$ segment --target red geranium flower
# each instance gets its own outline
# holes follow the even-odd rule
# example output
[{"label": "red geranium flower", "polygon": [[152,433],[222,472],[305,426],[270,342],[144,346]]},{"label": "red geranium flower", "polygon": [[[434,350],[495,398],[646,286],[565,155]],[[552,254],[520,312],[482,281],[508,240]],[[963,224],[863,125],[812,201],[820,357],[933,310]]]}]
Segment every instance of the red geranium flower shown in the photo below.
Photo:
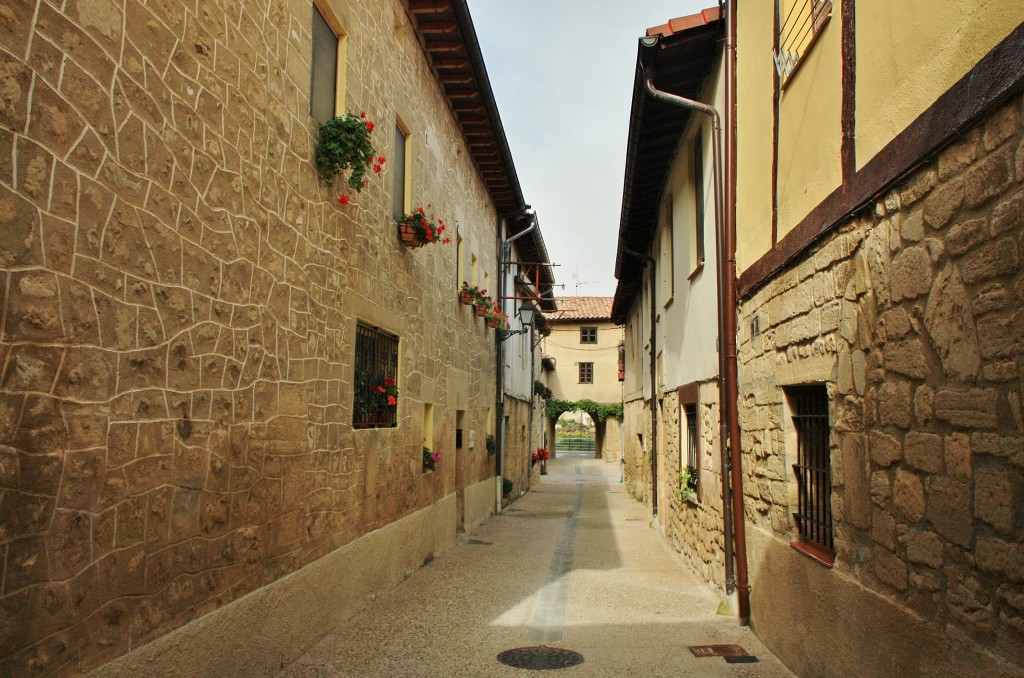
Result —
[{"label": "red geranium flower", "polygon": [[376,390],[380,393],[385,393],[385,388],[382,386],[377,385]]},{"label": "red geranium flower", "polygon": [[363,111],[360,113],[360,117],[365,119],[366,118],[366,114],[365,111]]},{"label": "red geranium flower", "polygon": [[395,378],[393,377],[386,377],[384,381],[385,386],[394,386],[396,382]]},{"label": "red geranium flower", "polygon": [[442,241],[442,244],[450,244],[451,240],[449,237],[445,237]]},{"label": "red geranium flower", "polygon": [[380,173],[380,172],[382,168],[380,164],[374,164],[373,167],[373,172],[376,173]]},{"label": "red geranium flower", "polygon": [[367,120],[365,123],[366,128],[368,132],[372,132],[374,128],[374,123],[371,121]]},{"label": "red geranium flower", "polygon": [[388,396],[388,397],[387,401],[389,406],[393,406],[396,405],[397,401],[395,397],[393,396]]},{"label": "red geranium flower", "polygon": [[377,163],[382,165],[386,162],[386,158],[383,156],[379,156],[377,159]]},{"label": "red geranium flower", "polygon": [[341,205],[345,206],[350,204],[350,200],[346,194],[341,194],[338,199],[338,201]]}]

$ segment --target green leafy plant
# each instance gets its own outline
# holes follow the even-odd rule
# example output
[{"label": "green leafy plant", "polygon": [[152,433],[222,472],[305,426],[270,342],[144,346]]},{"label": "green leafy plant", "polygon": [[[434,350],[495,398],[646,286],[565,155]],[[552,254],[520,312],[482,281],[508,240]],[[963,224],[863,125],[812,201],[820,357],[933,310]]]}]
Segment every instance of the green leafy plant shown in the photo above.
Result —
[{"label": "green leafy plant", "polygon": [[491,455],[495,454],[497,450],[497,441],[495,435],[487,434],[485,439],[486,443],[486,449],[488,454]]},{"label": "green leafy plant", "polygon": [[[316,168],[325,185],[331,185],[336,177],[346,171],[350,172],[347,182],[349,187],[359,193],[368,182],[367,174],[372,170],[375,174],[380,172],[386,160],[383,156],[378,156],[370,139],[374,126],[373,122],[366,119],[365,112],[358,115],[349,111],[345,116],[335,117],[318,126],[315,153]],[[341,204],[348,204],[347,196],[343,195],[338,198]]]},{"label": "green leafy plant", "polygon": [[679,474],[679,482],[680,486],[676,491],[676,495],[679,497],[685,497],[695,492],[696,490],[696,477],[691,468],[687,466],[682,469]]},{"label": "green leafy plant", "polygon": [[356,375],[355,409],[356,413],[361,415],[372,414],[385,414],[396,410],[399,391],[395,377],[389,376],[385,377],[382,383],[377,383],[375,379],[368,374],[364,372]]},{"label": "green leafy plant", "polygon": [[440,460],[440,455],[426,447],[423,447],[423,468],[424,472],[429,471],[434,471]]},{"label": "green leafy plant", "polygon": [[514,484],[512,480],[507,478],[502,478],[502,488],[503,494],[510,494],[514,488]]}]

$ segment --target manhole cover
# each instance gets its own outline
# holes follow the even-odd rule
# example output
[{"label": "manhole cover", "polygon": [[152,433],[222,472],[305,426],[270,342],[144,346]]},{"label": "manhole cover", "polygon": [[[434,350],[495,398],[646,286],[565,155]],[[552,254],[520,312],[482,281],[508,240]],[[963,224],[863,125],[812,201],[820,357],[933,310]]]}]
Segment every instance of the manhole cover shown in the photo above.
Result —
[{"label": "manhole cover", "polygon": [[557,669],[565,668],[581,664],[584,660],[581,654],[566,649],[543,646],[525,647],[507,650],[497,655],[498,661],[506,665],[517,668],[536,670]]}]

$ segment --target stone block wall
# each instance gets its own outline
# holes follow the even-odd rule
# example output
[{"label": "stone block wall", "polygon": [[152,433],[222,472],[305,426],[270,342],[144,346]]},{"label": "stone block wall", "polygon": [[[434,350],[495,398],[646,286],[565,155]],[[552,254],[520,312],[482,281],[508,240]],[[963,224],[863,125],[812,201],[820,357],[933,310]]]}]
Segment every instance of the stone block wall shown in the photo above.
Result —
[{"label": "stone block wall", "polygon": [[688,500],[679,490],[679,475],[686,452],[681,448],[686,439],[686,420],[680,408],[678,391],[667,393],[662,400],[664,419],[665,452],[659,472],[664,474],[662,484],[666,488],[660,512],[664,517],[665,537],[692,571],[725,595],[725,569],[721,466],[719,443],[720,426],[717,381],[700,384],[697,407],[698,433],[699,485],[695,500]]},{"label": "stone block wall", "polygon": [[[649,405],[641,399],[624,402],[624,417],[623,426],[625,430],[624,471],[626,490],[632,497],[648,506],[651,506],[651,466],[647,459],[647,448],[650,444],[651,422]],[[642,447],[638,435],[642,435],[644,442]]]},{"label": "stone block wall", "polygon": [[[782,544],[794,539],[795,479],[783,388],[787,384],[825,383],[830,401],[833,518],[836,532],[836,567],[827,573],[849,597],[835,603],[853,610],[881,602],[894,608],[908,627],[940,630],[947,646],[926,648],[935,667],[956,655],[981,657],[1007,675],[1018,675],[1024,660],[1024,423],[1021,399],[1024,369],[1024,129],[1019,95],[926,163],[865,212],[851,218],[741,304],[740,407],[747,522],[756,533],[751,541]],[[806,557],[791,549],[759,547],[751,555],[752,579],[768,587],[803,568]],[[875,651],[889,641],[877,629],[852,626],[839,615],[835,631],[853,642],[855,652]],[[793,612],[754,606],[755,626],[791,625]],[[915,673],[925,664],[920,648],[905,647]],[[764,333],[752,338],[749,329],[756,316]],[[804,604],[813,605],[818,592],[806,589]],[[882,667],[868,675],[886,675]]]},{"label": "stone block wall", "polygon": [[[0,464],[0,674],[71,675],[98,666],[453,492],[455,410],[483,441],[486,411],[494,403],[494,336],[457,301],[455,245],[409,251],[399,244],[390,214],[390,167],[343,208],[337,202],[340,187],[321,187],[312,166],[315,127],[308,114],[311,3],[298,1],[85,0],[69,3],[16,0],[5,4],[0,39]],[[431,204],[493,275],[495,213],[399,0],[329,3],[348,33],[347,106],[377,122],[373,140],[382,154],[391,158],[396,115],[410,128],[413,204]],[[393,430],[352,430],[353,343],[357,320],[377,325],[401,337],[399,426]],[[435,437],[443,458],[439,472],[421,473],[424,402],[434,404]],[[470,483],[494,476],[481,443]]]}]

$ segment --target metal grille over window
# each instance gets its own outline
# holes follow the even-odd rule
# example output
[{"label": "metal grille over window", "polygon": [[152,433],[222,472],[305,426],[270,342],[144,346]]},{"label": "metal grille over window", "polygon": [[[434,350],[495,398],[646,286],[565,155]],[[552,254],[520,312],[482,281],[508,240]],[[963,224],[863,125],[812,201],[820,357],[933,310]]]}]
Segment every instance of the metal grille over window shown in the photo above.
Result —
[{"label": "metal grille over window", "polygon": [[798,484],[798,510],[795,516],[798,525],[801,540],[820,546],[832,552],[834,548],[831,504],[830,441],[829,414],[827,392],[823,385],[792,387],[787,392],[793,413],[792,417],[797,439],[798,461],[794,466]]},{"label": "metal grille over window", "polygon": [[698,435],[696,405],[694,404],[684,405],[686,422],[687,438],[687,468],[689,480],[688,485],[690,490],[696,491],[698,479]]},{"label": "metal grille over window", "polygon": [[398,338],[362,324],[358,324],[355,345],[355,361],[353,408],[353,428],[372,428],[395,427],[397,423],[397,398]]},{"label": "metal grille over window", "polygon": [[774,54],[775,65],[783,85],[792,75],[824,28],[831,16],[832,0],[778,0],[779,24],[778,47]]}]

